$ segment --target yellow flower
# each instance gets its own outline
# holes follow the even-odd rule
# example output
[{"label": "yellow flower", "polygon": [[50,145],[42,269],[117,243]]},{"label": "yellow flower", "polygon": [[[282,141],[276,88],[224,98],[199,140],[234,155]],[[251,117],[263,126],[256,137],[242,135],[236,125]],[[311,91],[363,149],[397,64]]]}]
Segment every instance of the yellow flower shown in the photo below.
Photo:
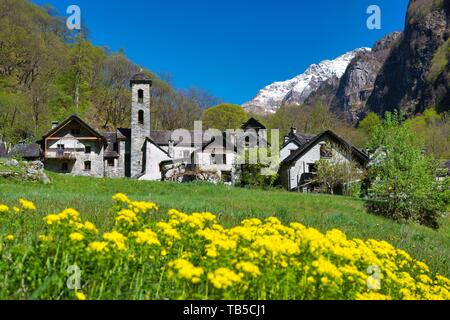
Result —
[{"label": "yellow flower", "polygon": [[69,236],[72,241],[82,241],[84,239],[84,235],[80,233],[76,232],[72,233],[71,232],[70,236]]},{"label": "yellow flower", "polygon": [[19,202],[23,209],[24,208],[26,210],[36,210],[36,208],[33,202],[23,199],[19,199]]},{"label": "yellow flower", "polygon": [[190,281],[195,284],[199,283],[200,282],[200,278],[203,274],[204,273],[203,269],[199,267],[195,267],[192,263],[187,260],[183,259],[177,259],[170,262],[169,262],[168,266],[171,268],[175,269],[177,275],[181,278],[183,278]]},{"label": "yellow flower", "polygon": [[258,267],[252,263],[248,262],[238,262],[240,263],[236,264],[236,268],[239,270],[241,270],[255,277],[259,276],[261,273]]},{"label": "yellow flower", "polygon": [[125,244],[126,238],[124,235],[116,231],[112,231],[114,232],[106,233],[103,235],[103,239],[113,242],[117,249],[121,251],[125,251],[127,249]]},{"label": "yellow flower", "polygon": [[86,230],[93,233],[98,233],[98,229],[96,227],[92,222],[86,221],[85,220],[84,226],[83,226],[85,230]]},{"label": "yellow flower", "polygon": [[8,241],[14,241],[15,239],[14,235],[10,235],[12,234],[8,235],[4,238]]},{"label": "yellow flower", "polygon": [[14,213],[18,214],[20,211],[20,209],[18,207],[14,206],[13,209]]},{"label": "yellow flower", "polygon": [[86,300],[86,295],[84,293],[80,292],[77,291],[75,294],[76,299],[79,300]]},{"label": "yellow flower", "polygon": [[208,273],[208,279],[215,288],[220,289],[225,289],[241,281],[242,280],[240,276],[233,271],[227,268],[220,268],[212,272]]},{"label": "yellow flower", "polygon": [[158,210],[158,206],[154,203],[152,202],[138,201],[134,201],[129,203],[129,208],[133,208],[135,213],[141,212],[145,214],[146,213],[149,211],[153,210],[157,211]]},{"label": "yellow flower", "polygon": [[140,231],[131,233],[132,236],[136,238],[136,243],[139,244],[155,245],[160,246],[160,242],[157,237],[156,233],[155,233],[150,229],[145,229],[144,231]]},{"label": "yellow flower", "polygon": [[118,212],[117,216],[116,221],[120,222],[124,222],[128,224],[128,225],[132,225],[138,221],[137,216],[135,212],[129,209],[122,209],[122,210]]},{"label": "yellow flower", "polygon": [[8,213],[9,211],[9,207],[5,205],[1,204],[0,205],[0,214]]},{"label": "yellow flower", "polygon": [[374,292],[368,292],[370,293],[365,293],[359,294],[356,296],[356,300],[391,300],[393,299],[389,296]]},{"label": "yellow flower", "polygon": [[118,193],[112,197],[113,200],[118,202],[127,203],[129,202],[129,200],[127,196],[125,194],[121,193]]},{"label": "yellow flower", "polygon": [[104,242],[94,242],[90,243],[88,247],[91,251],[100,252],[107,252],[109,251],[107,247],[108,243],[103,241]]}]

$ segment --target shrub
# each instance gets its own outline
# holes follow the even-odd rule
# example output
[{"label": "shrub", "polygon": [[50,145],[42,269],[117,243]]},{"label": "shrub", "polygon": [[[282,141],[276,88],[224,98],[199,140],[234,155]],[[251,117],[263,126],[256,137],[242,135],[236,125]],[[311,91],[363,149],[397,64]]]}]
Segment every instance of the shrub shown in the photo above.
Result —
[{"label": "shrub", "polygon": [[411,220],[434,228],[438,228],[438,219],[445,211],[448,200],[441,182],[436,179],[436,167],[433,160],[422,153],[422,149],[413,133],[405,126],[401,124],[396,113],[387,113],[384,122],[376,128],[370,142],[370,148],[373,154],[369,165],[368,176],[370,180],[366,182],[368,186],[368,197],[367,206],[372,212],[398,220]]}]

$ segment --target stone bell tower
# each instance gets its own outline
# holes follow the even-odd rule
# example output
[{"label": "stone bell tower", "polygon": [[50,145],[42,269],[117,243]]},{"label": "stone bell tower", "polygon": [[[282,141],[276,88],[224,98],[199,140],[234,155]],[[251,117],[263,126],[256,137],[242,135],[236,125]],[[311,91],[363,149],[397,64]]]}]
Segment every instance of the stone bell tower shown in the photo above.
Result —
[{"label": "stone bell tower", "polygon": [[144,73],[138,73],[131,78],[130,82],[132,93],[131,118],[131,155],[130,153],[131,178],[142,173],[144,169],[144,163],[145,159],[144,154],[145,150],[144,146],[147,137],[150,137],[150,122],[151,118],[150,113],[150,93],[152,82]]}]

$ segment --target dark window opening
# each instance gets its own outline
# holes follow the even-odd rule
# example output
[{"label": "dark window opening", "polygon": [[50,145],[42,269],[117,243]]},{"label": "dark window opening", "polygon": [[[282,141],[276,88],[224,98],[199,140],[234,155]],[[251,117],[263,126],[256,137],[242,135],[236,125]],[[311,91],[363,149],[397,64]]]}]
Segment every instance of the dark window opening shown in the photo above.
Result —
[{"label": "dark window opening", "polygon": [[138,115],[138,123],[140,124],[144,124],[144,112],[143,110],[139,110]]},{"label": "dark window opening", "polygon": [[139,91],[138,89],[138,103],[143,103],[144,101],[144,92],[141,88]]},{"label": "dark window opening", "polygon": [[328,144],[322,144],[320,147],[320,156],[323,158],[332,158],[332,149],[330,145]]},{"label": "dark window opening", "polygon": [[308,164],[308,172],[311,173],[315,173],[316,171],[316,165],[314,164]]},{"label": "dark window opening", "polygon": [[90,154],[91,152],[91,146],[85,146],[85,152],[86,154]]},{"label": "dark window opening", "polygon": [[113,150],[117,152],[119,151],[118,148],[118,144],[116,141],[113,145]]},{"label": "dark window opening", "polygon": [[68,163],[62,163],[62,168],[61,168],[63,172],[68,172]]},{"label": "dark window opening", "polygon": [[91,161],[88,161],[84,162],[84,170],[87,171],[91,171]]},{"label": "dark window opening", "polygon": [[222,171],[221,173],[221,177],[223,182],[228,183],[232,182],[232,175],[231,171]]},{"label": "dark window opening", "polygon": [[114,159],[108,159],[107,161],[107,165],[110,167],[114,167],[115,166]]}]

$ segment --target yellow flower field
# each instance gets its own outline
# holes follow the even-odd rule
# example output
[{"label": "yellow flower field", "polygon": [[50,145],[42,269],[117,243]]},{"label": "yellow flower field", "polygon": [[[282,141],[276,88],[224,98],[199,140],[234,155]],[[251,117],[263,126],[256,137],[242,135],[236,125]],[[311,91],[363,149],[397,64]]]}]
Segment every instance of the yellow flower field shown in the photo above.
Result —
[{"label": "yellow flower field", "polygon": [[[8,233],[2,235],[0,272],[7,274],[8,280],[0,290],[0,298],[74,299],[314,299],[450,299],[450,280],[431,272],[426,264],[414,259],[406,252],[395,248],[385,241],[349,239],[340,231],[336,229],[323,233],[298,223],[284,225],[275,217],[264,219],[248,219],[231,228],[224,228],[213,214],[208,212],[187,214],[174,209],[162,214],[155,203],[129,200],[125,194],[116,194],[113,198],[115,204],[110,213],[115,221],[113,229],[101,233],[93,223],[83,220],[80,213],[71,208],[43,217],[48,231],[30,243],[21,243],[20,225],[16,223],[18,217],[40,213],[31,201],[20,199],[18,211],[0,204],[0,222],[8,227]],[[79,288],[68,288],[66,283],[74,277],[68,270],[72,266],[79,268]]]}]

